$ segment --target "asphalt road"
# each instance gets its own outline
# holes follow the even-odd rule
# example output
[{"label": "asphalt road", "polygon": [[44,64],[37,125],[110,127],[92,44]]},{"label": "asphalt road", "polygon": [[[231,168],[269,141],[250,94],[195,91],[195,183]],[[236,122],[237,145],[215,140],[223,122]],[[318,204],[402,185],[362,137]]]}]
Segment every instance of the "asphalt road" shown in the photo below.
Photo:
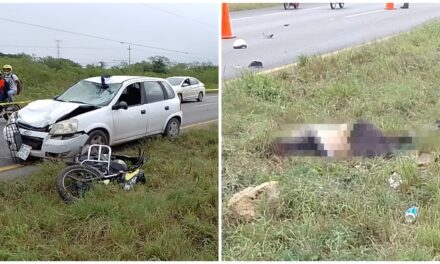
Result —
[{"label": "asphalt road", "polygon": [[[300,55],[311,55],[327,53],[367,42],[406,31],[431,19],[440,17],[440,3],[421,4],[410,3],[410,9],[400,9],[397,4],[395,10],[385,10],[385,3],[362,4],[358,3],[345,3],[344,8],[331,10],[329,4],[300,4],[300,9],[284,10],[282,4],[278,6],[269,8],[234,12],[230,13],[232,32],[237,38],[228,40],[222,40],[222,69],[223,79],[230,79],[238,76],[244,71],[249,71],[248,65],[252,60],[259,60],[263,62],[263,71],[295,62]],[[248,49],[233,49],[233,42],[238,38],[243,38],[248,44]],[[275,34],[272,39],[265,38],[264,35]]]},{"label": "asphalt road", "polygon": [[[202,123],[218,119],[218,93],[214,94],[207,94],[202,102],[192,101],[184,102],[182,103],[183,119],[182,128],[189,126],[194,126],[195,124]],[[9,166],[15,164],[12,160],[10,156],[9,150],[3,137],[3,129],[7,122],[2,118],[0,120],[0,170]]]}]

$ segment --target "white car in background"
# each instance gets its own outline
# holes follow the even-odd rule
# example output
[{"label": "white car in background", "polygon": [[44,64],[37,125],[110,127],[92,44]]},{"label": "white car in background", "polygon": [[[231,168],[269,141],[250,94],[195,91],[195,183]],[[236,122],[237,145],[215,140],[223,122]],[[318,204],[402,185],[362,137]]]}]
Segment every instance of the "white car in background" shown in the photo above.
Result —
[{"label": "white car in background", "polygon": [[134,76],[102,76],[89,78],[80,81],[58,96],[53,99],[37,100],[16,112],[12,114],[3,132],[6,139],[10,145],[8,127],[13,123],[21,136],[20,143],[15,142],[18,148],[24,146],[27,150],[27,155],[43,158],[71,157],[77,154],[83,146],[93,144],[114,145],[130,141],[154,134],[162,134],[172,139],[179,135],[182,119],[181,102],[170,85],[165,79]]},{"label": "white car in background", "polygon": [[205,88],[204,84],[197,79],[192,77],[186,76],[177,76],[173,77],[166,78],[167,80],[172,86],[175,91],[182,102],[188,100],[195,99],[200,102],[202,101],[205,94]]}]

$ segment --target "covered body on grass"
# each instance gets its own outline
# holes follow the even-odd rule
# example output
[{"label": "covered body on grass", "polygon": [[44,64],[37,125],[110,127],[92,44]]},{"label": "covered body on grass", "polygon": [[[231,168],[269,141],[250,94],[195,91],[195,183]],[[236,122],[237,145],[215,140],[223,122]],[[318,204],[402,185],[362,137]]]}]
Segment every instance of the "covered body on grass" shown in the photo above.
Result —
[{"label": "covered body on grass", "polygon": [[275,153],[282,155],[307,155],[314,156],[337,157],[360,156],[366,157],[385,156],[389,156],[396,150],[402,148],[403,145],[413,143],[412,137],[406,136],[389,137],[384,135],[381,131],[372,124],[366,121],[358,121],[353,124],[311,124],[301,126],[291,132],[291,136],[281,137],[277,138],[274,147]]}]

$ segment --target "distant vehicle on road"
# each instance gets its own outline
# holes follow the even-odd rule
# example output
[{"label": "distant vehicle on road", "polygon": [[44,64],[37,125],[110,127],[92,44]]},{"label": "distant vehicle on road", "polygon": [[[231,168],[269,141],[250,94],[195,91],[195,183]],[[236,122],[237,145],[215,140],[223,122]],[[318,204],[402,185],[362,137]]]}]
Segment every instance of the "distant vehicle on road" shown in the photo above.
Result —
[{"label": "distant vehicle on road", "polygon": [[[14,148],[19,157],[31,155],[35,157],[46,158],[71,157],[77,154],[83,146],[94,144],[107,145],[114,145],[130,141],[150,135],[161,134],[170,138],[176,138],[179,134],[183,116],[179,99],[170,85],[165,79],[135,76],[103,76],[88,78],[80,81],[61,94],[53,99],[37,100],[16,112],[12,114],[3,132],[12,154]],[[11,136],[11,131],[19,132]]]},{"label": "distant vehicle on road", "polygon": [[294,8],[295,9],[299,8],[299,3],[283,3],[284,9],[286,10]]},{"label": "distant vehicle on road", "polygon": [[177,76],[173,77],[166,78],[167,80],[172,86],[175,91],[182,102],[188,100],[195,99],[200,102],[202,101],[205,94],[205,88],[204,84],[197,79],[192,77],[186,76]]},{"label": "distant vehicle on road", "polygon": [[330,3],[331,10],[332,9],[334,9],[339,5],[340,8],[343,8],[344,7],[344,3]]}]

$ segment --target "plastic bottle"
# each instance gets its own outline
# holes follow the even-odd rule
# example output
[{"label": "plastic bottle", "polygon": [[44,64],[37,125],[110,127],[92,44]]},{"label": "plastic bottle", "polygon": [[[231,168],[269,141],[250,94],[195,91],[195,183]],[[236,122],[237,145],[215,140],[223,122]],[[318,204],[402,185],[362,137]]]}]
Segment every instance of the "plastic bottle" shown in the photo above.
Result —
[{"label": "plastic bottle", "polygon": [[416,207],[411,207],[405,211],[405,220],[407,223],[411,223],[415,222],[418,215],[418,208]]}]

